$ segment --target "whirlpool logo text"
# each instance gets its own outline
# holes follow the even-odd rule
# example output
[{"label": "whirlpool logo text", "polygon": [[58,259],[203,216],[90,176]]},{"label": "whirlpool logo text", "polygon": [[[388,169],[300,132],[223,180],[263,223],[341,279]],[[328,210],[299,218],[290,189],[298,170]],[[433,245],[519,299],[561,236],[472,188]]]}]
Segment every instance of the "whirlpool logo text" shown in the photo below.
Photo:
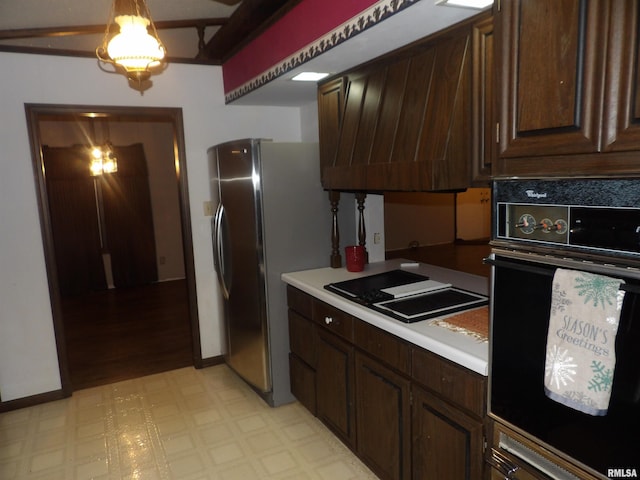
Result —
[{"label": "whirlpool logo text", "polygon": [[533,190],[526,190],[525,192],[528,198],[535,198],[537,199],[542,198],[547,198],[547,193],[540,193]]}]

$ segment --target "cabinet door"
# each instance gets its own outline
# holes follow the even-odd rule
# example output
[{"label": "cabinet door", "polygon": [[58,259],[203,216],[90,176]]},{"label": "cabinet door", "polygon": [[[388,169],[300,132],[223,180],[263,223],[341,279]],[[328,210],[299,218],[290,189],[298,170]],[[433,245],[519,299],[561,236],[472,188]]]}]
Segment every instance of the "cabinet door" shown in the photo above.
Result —
[{"label": "cabinet door", "polygon": [[491,166],[496,155],[496,127],[497,117],[495,111],[494,39],[493,18],[490,17],[472,25],[472,51],[473,55],[472,76],[473,141],[472,152],[472,186],[488,186],[491,174]]},{"label": "cabinet door", "polygon": [[411,477],[410,464],[410,382],[366,356],[358,353],[356,357],[356,375],[357,406],[356,410],[357,424],[357,452],[361,459],[383,480],[407,480]]},{"label": "cabinet door", "polygon": [[483,466],[483,426],[480,420],[475,420],[431,394],[419,388],[414,388],[413,393],[412,425],[413,431],[413,478],[423,480],[476,480],[482,478]]},{"label": "cabinet door", "polygon": [[354,386],[353,374],[354,350],[352,346],[331,333],[318,328],[317,347],[316,392],[316,402],[317,416],[337,435],[348,445],[352,447],[355,445],[355,437]]},{"label": "cabinet door", "polygon": [[319,86],[318,91],[318,109],[319,131],[319,149],[321,174],[325,167],[333,166],[337,150],[338,141],[343,112],[344,94],[345,83],[343,78],[339,77]]},{"label": "cabinet door", "polygon": [[524,2],[517,0],[501,0],[501,10],[496,14],[497,60],[499,65],[500,125],[499,157],[535,157],[551,155],[589,153],[599,151],[602,126],[603,70],[603,47],[606,43],[607,2],[599,0],[532,0]]},{"label": "cabinet door", "polygon": [[604,141],[603,151],[617,151],[640,150],[640,81],[638,69],[640,65],[640,49],[638,44],[640,41],[639,6],[637,1],[613,1],[611,5],[611,16],[607,54],[606,86],[605,91],[605,106],[608,110],[604,120]]}]

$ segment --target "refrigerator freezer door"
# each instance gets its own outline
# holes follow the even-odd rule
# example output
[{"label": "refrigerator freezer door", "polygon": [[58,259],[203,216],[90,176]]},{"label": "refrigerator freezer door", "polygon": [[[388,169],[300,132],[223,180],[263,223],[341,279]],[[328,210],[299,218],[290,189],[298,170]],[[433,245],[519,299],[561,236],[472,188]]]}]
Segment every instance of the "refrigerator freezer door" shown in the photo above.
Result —
[{"label": "refrigerator freezer door", "polygon": [[[328,266],[330,253],[329,234],[333,219],[332,207],[320,181],[318,143],[276,142],[260,139],[243,139],[217,145],[209,149],[212,178],[212,200],[217,204],[222,203],[228,229],[223,228],[224,221],[219,221],[221,232],[228,232],[219,259],[227,258],[223,266],[224,273],[231,272],[232,281],[227,281],[228,298],[222,298],[226,314],[228,352],[225,361],[241,376],[259,390],[263,399],[273,407],[295,400],[290,390],[288,317],[286,287],[281,273]],[[340,212],[340,232],[356,232],[354,212],[347,209]],[[356,202],[350,193],[352,206]]]},{"label": "refrigerator freezer door", "polygon": [[226,363],[254,387],[264,392],[271,390],[268,342],[262,228],[259,171],[259,158],[251,143],[243,145],[226,144],[217,148],[217,162],[219,193],[219,200],[223,208],[217,227],[222,246],[219,250],[221,269],[218,274],[223,280],[223,289],[227,292],[225,304],[225,323],[227,331]]}]

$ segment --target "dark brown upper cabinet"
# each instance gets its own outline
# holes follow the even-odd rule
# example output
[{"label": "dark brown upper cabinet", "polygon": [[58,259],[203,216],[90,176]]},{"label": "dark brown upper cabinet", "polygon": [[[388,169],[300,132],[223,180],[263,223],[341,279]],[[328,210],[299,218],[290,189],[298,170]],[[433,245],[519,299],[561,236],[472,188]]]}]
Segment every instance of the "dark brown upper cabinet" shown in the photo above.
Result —
[{"label": "dark brown upper cabinet", "polygon": [[611,1],[611,7],[606,69],[605,95],[604,104],[609,107],[604,118],[603,143],[605,151],[611,151],[640,150],[640,80],[639,76],[640,58],[640,9],[638,1]]},{"label": "dark brown upper cabinet", "polygon": [[530,0],[525,2],[514,0],[502,0],[494,18],[495,24],[499,114],[499,157],[493,164],[493,174],[497,176],[532,175],[538,176],[624,174],[637,173],[640,166],[636,151],[640,150],[640,101],[638,89],[638,2],[602,0]]},{"label": "dark brown upper cabinet", "polygon": [[[471,185],[472,138],[472,21],[468,21],[342,74],[340,78],[344,81],[344,102],[335,152],[329,142],[320,148],[328,155],[321,160],[323,185],[326,189],[379,191],[386,190],[421,191],[436,191],[465,189]],[[323,132],[324,127],[335,128],[334,100],[337,96],[335,85],[324,83],[319,86],[319,108],[320,142],[325,138],[333,138],[331,132]]]},{"label": "dark brown upper cabinet", "polygon": [[497,154],[496,131],[497,116],[496,111],[495,86],[494,41],[493,17],[489,16],[485,19],[477,22],[472,27],[473,64],[472,71],[472,129],[472,166],[471,186],[486,187],[489,183],[492,171],[491,166]]},{"label": "dark brown upper cabinet", "polygon": [[323,113],[319,117],[319,148],[321,175],[324,170],[324,167],[332,165],[337,151],[338,142],[344,105],[345,87],[345,80],[342,76],[331,80],[318,87],[318,110]]}]

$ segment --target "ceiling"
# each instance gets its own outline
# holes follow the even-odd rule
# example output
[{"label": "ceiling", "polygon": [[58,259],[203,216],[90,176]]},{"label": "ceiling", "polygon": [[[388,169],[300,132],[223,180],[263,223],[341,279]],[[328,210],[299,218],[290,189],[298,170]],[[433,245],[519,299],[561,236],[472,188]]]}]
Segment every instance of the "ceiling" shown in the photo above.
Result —
[{"label": "ceiling", "polygon": [[[159,35],[167,50],[169,62],[220,65],[267,26],[302,0],[146,0]],[[302,70],[325,71],[331,73],[338,73],[477,14],[478,10],[434,5],[436,0],[420,0],[411,6],[311,60],[304,65],[236,100],[233,104],[252,105],[303,105],[316,100],[316,85],[289,81],[292,76]],[[112,0],[0,0],[0,51],[93,57],[97,46],[101,43],[110,12]]]}]

